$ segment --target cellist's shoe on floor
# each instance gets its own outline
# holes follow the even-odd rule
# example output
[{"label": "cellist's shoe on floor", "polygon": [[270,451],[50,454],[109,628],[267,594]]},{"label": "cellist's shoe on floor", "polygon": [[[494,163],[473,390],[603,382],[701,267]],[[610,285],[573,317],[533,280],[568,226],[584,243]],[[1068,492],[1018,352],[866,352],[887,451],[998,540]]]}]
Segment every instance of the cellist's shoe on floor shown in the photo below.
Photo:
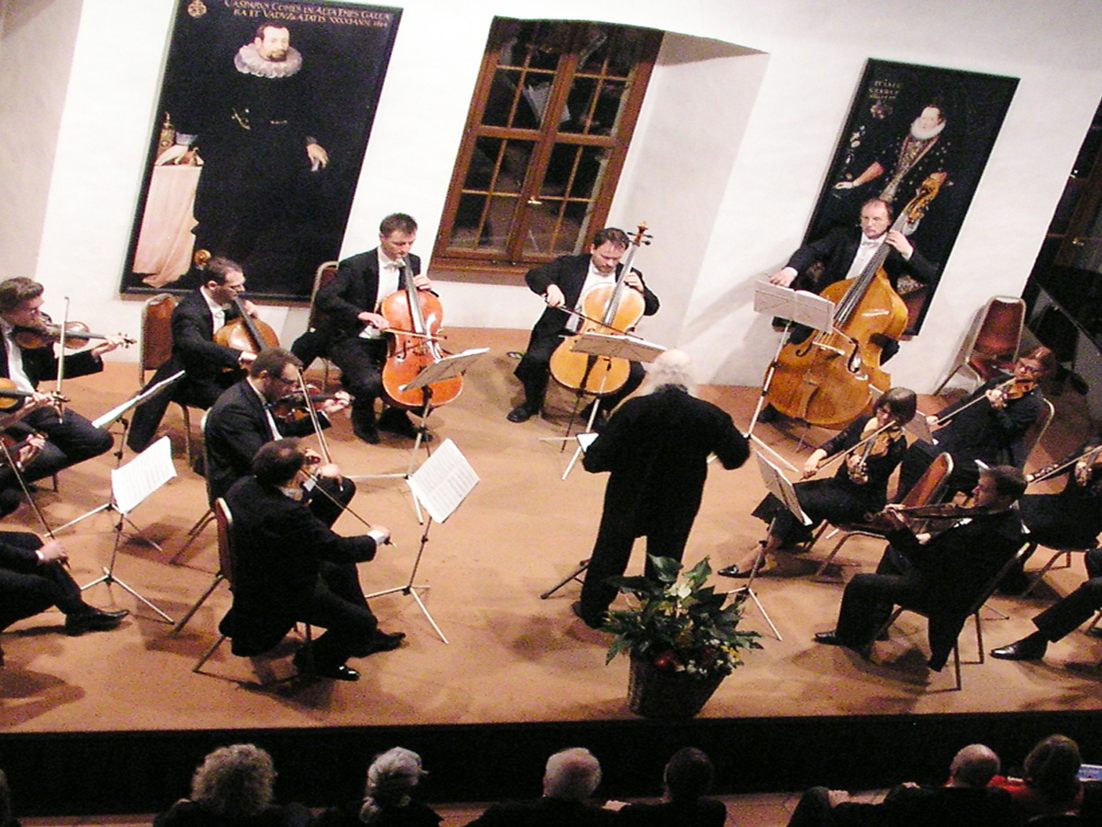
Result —
[{"label": "cellist's shoe on floor", "polygon": [[[388,408],[380,417],[378,423],[379,430],[385,431],[410,438],[416,438],[418,431],[406,412],[400,409]],[[430,441],[431,435],[426,432],[422,441]]]},{"label": "cellist's shoe on floor", "polygon": [[516,423],[521,423],[526,422],[538,412],[523,404],[512,409],[507,415],[507,420]]}]

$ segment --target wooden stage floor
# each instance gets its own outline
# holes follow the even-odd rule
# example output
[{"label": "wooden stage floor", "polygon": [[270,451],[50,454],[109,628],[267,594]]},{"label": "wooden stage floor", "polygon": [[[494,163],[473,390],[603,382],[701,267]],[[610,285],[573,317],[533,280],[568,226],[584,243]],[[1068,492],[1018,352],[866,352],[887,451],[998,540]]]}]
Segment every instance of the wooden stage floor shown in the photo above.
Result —
[{"label": "wooden stage floor", "polygon": [[[399,650],[351,662],[364,673],[360,683],[288,683],[262,692],[251,686],[251,670],[225,647],[208,663],[209,675],[193,674],[190,667],[214,639],[216,625],[231,597],[220,587],[179,637],[119,587],[97,586],[86,594],[92,604],[130,608],[135,614],[118,631],[69,638],[60,633],[62,616],[54,611],[14,625],[0,637],[8,661],[0,673],[0,719],[7,734],[528,723],[626,720],[627,660],[605,665],[606,637],[583,626],[569,611],[579,587],[571,583],[547,601],[538,597],[589,554],[598,521],[605,478],[576,469],[565,482],[559,479],[571,454],[546,441],[564,431],[566,396],[554,395],[552,417],[517,425],[504,420],[519,392],[508,350],[523,348],[526,334],[514,331],[459,331],[452,334],[453,347],[488,345],[492,351],[470,371],[463,396],[431,417],[437,439],[452,438],[472,464],[482,481],[450,521],[433,527],[417,581],[431,586],[425,601],[451,643],[438,639],[411,598],[396,594],[372,601],[384,629],[407,632],[407,643]],[[1075,662],[1098,663],[1102,642],[1077,633],[1052,648],[1043,665],[996,661],[964,666],[964,690],[952,692],[952,671],[927,673],[924,623],[906,615],[870,664],[846,650],[812,644],[813,633],[833,627],[843,582],[819,583],[803,577],[758,580],[758,595],[782,633],[783,642],[772,638],[756,609],[749,610],[745,624],[764,633],[762,651],[748,653],[747,664],[722,686],[701,715],[708,719],[1097,710],[1102,704],[1099,676],[1069,669]],[[176,449],[178,477],[131,513],[133,521],[165,551],[129,541],[118,558],[115,574],[177,618],[209,584],[217,564],[213,526],[184,550],[187,530],[205,511],[204,483],[182,460],[182,422],[176,409],[165,419]],[[762,535],[763,526],[748,515],[764,491],[753,462],[731,473],[713,467],[685,560],[691,564],[708,555],[716,568],[744,555]],[[362,482],[353,507],[369,519],[391,527],[397,544],[360,569],[366,592],[406,584],[421,534],[402,480]],[[62,473],[59,494],[44,490],[37,498],[51,523],[59,524],[107,500],[112,459],[101,458]],[[1011,617],[985,621],[985,647],[1003,645],[1031,630],[1030,616],[1081,581],[1081,563],[1053,573],[1032,599],[996,598],[990,607]],[[329,434],[334,457],[349,474],[402,473],[408,466],[411,442],[392,438],[372,447],[354,439],[347,419],[340,419]],[[108,559],[113,539],[111,517],[100,513],[63,534],[78,581],[93,580]],[[134,365],[111,364],[104,375],[67,383],[76,410],[96,416],[133,391]],[[1056,400],[1062,411],[1033,467],[1071,449],[1087,428],[1076,397],[1068,393]],[[757,397],[755,388],[708,388],[701,394],[723,406],[745,428]],[[843,549],[843,578],[876,565],[880,546],[861,539]],[[758,435],[786,455],[795,456],[796,440],[771,426],[760,426]],[[971,626],[962,638],[964,660],[976,659]],[[26,506],[7,523],[36,529]],[[345,515],[337,530],[357,532],[357,522]],[[640,568],[642,552],[637,546],[631,569]],[[276,667],[291,673],[289,658]]]}]

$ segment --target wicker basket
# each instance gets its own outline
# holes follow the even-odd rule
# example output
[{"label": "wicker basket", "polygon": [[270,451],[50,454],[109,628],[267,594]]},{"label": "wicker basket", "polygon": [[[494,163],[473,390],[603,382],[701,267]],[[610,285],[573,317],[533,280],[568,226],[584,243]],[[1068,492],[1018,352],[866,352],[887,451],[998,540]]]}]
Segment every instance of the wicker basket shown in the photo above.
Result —
[{"label": "wicker basket", "polygon": [[688,718],[698,714],[726,676],[720,675],[707,678],[694,678],[686,673],[660,670],[651,661],[633,656],[631,658],[628,693],[629,708],[633,713],[650,718]]}]

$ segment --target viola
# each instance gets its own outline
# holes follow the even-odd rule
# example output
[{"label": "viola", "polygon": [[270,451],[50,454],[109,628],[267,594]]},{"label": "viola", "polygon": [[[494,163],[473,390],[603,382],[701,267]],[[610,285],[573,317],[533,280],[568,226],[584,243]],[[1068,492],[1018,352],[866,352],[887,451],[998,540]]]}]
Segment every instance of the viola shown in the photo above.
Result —
[{"label": "viola", "polygon": [[307,384],[305,393],[301,391],[294,392],[282,397],[272,404],[271,411],[274,418],[284,422],[298,422],[310,418],[310,407],[322,402],[337,398],[336,394],[324,394],[315,385]]},{"label": "viola", "polygon": [[[886,339],[898,340],[905,330],[908,316],[906,306],[893,288],[883,265],[892,247],[883,242],[859,276],[829,285],[820,295],[836,303],[832,327],[829,332],[818,331],[799,344],[789,343],[781,350],[767,395],[769,403],[785,416],[828,428],[843,427],[869,408],[871,400],[870,386],[885,392],[890,385],[890,375],[881,368],[882,342]],[[901,231],[906,224],[921,218],[942,184],[937,175],[925,179],[915,198],[902,210],[889,231]]]},{"label": "viola", "polygon": [[273,328],[261,320],[255,319],[247,314],[239,297],[234,295],[233,302],[240,316],[227,322],[214,334],[214,341],[221,346],[244,352],[255,354],[266,348],[279,346],[278,337]]},{"label": "viola", "polygon": [[[64,339],[65,347],[75,349],[84,348],[91,339],[106,340],[110,335],[90,332],[86,324],[77,321],[67,322],[64,326],[52,324],[50,318],[43,313],[44,324],[38,327],[17,327],[13,333],[13,339],[19,347],[26,349],[36,349],[54,344]],[[135,338],[121,334],[117,334],[127,348],[137,342]]]},{"label": "viola", "polygon": [[441,360],[444,356],[438,345],[439,333],[443,319],[443,307],[438,297],[428,290],[419,290],[414,284],[414,275],[406,262],[402,263],[404,287],[383,298],[380,310],[389,323],[390,340],[387,359],[382,371],[382,381],[384,394],[389,403],[397,407],[413,410],[429,407],[439,407],[456,399],[462,391],[463,376],[455,376],[422,388],[402,390],[425,368]]},{"label": "viola", "polygon": [[627,358],[592,355],[573,351],[574,344],[585,334],[624,335],[634,328],[645,312],[645,299],[639,291],[626,286],[625,279],[632,269],[635,253],[648,237],[645,223],[639,225],[620,268],[620,272],[614,286],[603,285],[590,290],[583,298],[583,311],[577,314],[582,320],[582,325],[577,334],[566,338],[556,349],[550,358],[550,374],[560,384],[579,393],[601,396],[615,393],[627,382],[630,371],[630,362]]}]

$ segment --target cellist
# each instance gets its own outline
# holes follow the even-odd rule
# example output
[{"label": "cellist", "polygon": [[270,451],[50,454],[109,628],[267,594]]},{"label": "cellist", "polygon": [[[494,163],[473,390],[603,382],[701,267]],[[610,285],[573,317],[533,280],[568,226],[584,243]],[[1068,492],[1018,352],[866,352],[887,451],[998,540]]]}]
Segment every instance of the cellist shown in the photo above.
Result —
[{"label": "cellist", "polygon": [[[127,439],[128,447],[137,452],[144,450],[152,441],[170,402],[175,401],[205,410],[212,406],[220,394],[240,378],[240,373],[231,369],[246,368],[255,358],[256,352],[229,347],[216,343],[214,334],[240,315],[233,301],[245,292],[246,277],[241,265],[225,257],[215,256],[198,270],[203,281],[196,289],[181,300],[172,313],[172,357],[155,372],[149,384],[154,384],[184,370],[185,377],[167,392],[159,394],[135,409]],[[257,307],[247,299],[241,299],[241,305],[249,316],[257,317]]]},{"label": "cellist", "polygon": [[[836,282],[859,275],[883,243],[891,248],[883,267],[897,293],[899,278],[905,274],[923,284],[930,282],[936,274],[935,267],[921,255],[913,244],[901,231],[889,231],[894,218],[891,206],[877,197],[867,201],[861,206],[859,227],[835,228],[823,237],[802,246],[793,253],[785,267],[770,276],[769,281],[777,285],[819,293]],[[811,333],[810,328],[795,325],[788,340],[793,343],[800,343]],[[882,345],[882,364],[898,352],[898,342],[885,340]],[[762,412],[761,420],[769,421],[777,415],[771,407]],[[821,269],[812,266],[821,262]]]},{"label": "cellist", "polygon": [[[615,284],[621,270],[620,262],[632,242],[622,229],[609,227],[601,230],[594,237],[587,254],[563,256],[529,271],[524,278],[533,292],[544,298],[547,308],[539,318],[531,334],[526,352],[515,372],[524,389],[524,401],[508,412],[507,419],[512,422],[524,422],[540,412],[548,384],[550,360],[563,335],[577,331],[581,317],[571,314],[568,310],[580,311],[583,298],[589,290],[595,287]],[[644,298],[644,315],[653,315],[659,310],[659,299],[646,286],[640,271],[633,269],[623,277],[625,286],[642,294]],[[645,373],[642,365],[632,362],[628,381],[619,391],[603,398],[603,407],[609,410],[639,386]]]}]

